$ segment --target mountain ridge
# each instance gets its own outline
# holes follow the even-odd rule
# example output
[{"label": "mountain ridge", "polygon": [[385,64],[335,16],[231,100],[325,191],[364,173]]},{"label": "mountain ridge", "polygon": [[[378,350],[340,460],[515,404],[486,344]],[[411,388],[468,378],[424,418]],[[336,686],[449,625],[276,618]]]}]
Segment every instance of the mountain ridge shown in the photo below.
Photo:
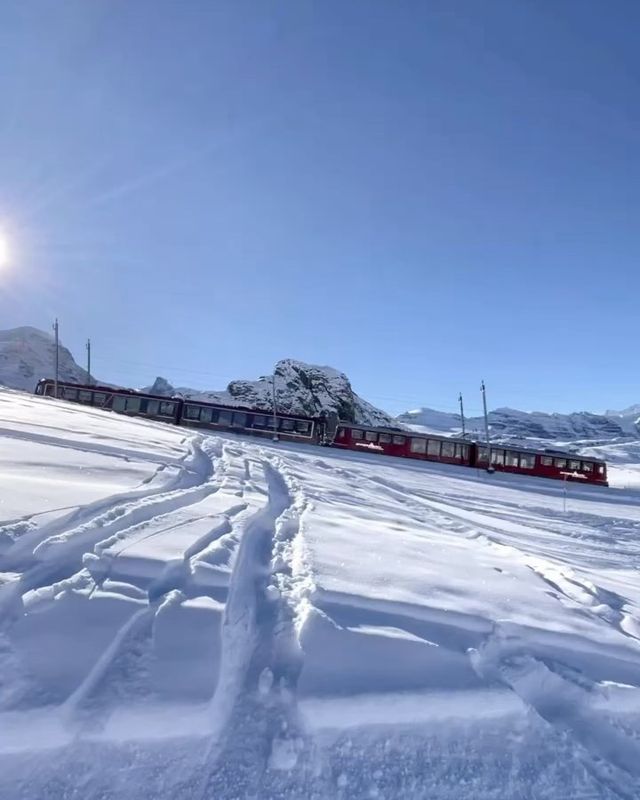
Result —
[{"label": "mountain ridge", "polygon": [[[613,414],[599,414],[583,411],[566,414],[555,412],[527,412],[507,407],[500,407],[489,412],[488,417],[491,438],[525,445],[548,442],[609,441],[640,438],[640,422],[633,413],[627,415]],[[460,434],[462,428],[459,414],[437,411],[425,407],[400,414],[396,420],[417,429],[428,432],[452,435]],[[484,417],[470,417],[464,420],[467,432],[475,431],[484,439]]]},{"label": "mountain ridge", "polygon": [[[461,431],[459,414],[422,407],[393,417],[355,393],[346,374],[332,367],[314,365],[292,359],[282,359],[275,366],[276,404],[279,411],[313,416],[322,414],[357,423],[388,427],[405,427],[441,435],[459,435]],[[608,411],[601,415],[584,411],[565,414],[554,412],[526,412],[506,407],[494,409],[489,414],[490,433],[493,440],[531,446],[575,443],[595,445],[640,438],[640,404],[635,404],[621,411]],[[51,334],[31,326],[23,326],[0,332],[0,385],[32,392],[38,379],[52,376],[55,357],[55,341]],[[272,377],[268,376],[253,380],[232,380],[224,390],[201,390],[188,387],[175,387],[167,378],[159,377],[143,391],[164,396],[179,394],[185,397],[269,411],[273,409]],[[60,343],[59,350],[59,374],[61,380],[83,383],[88,381],[88,373],[76,363],[70,351]],[[466,432],[484,439],[484,420],[479,416],[466,419]]]}]

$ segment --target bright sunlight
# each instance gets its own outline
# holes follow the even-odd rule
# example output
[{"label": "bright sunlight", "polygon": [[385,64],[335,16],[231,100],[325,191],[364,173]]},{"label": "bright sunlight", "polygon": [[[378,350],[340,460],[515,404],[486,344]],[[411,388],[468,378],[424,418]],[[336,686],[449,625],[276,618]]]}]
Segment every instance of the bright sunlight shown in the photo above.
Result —
[{"label": "bright sunlight", "polygon": [[5,235],[0,230],[0,268],[5,267],[9,262],[9,247],[8,242]]}]

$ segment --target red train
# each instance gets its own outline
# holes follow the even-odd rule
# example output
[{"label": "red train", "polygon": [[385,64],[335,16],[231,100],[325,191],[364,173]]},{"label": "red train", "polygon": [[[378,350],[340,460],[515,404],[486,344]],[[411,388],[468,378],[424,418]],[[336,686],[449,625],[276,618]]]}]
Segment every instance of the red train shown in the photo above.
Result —
[{"label": "red train", "polygon": [[[359,451],[489,469],[489,452],[485,444],[463,439],[356,425],[348,423],[339,423],[331,446]],[[528,475],[607,485],[606,463],[601,460],[565,453],[550,451],[538,451],[519,447],[491,444],[491,466],[493,470]]]},{"label": "red train", "polygon": [[[491,445],[490,460],[487,446],[479,442],[400,430],[338,422],[332,429],[325,419],[270,412],[248,408],[241,408],[187,399],[161,397],[130,390],[101,386],[58,382],[58,397],[72,402],[189,427],[272,437],[276,434],[280,439],[384,455],[410,458],[499,471],[603,485],[607,485],[607,470],[605,461],[560,452],[532,450],[513,446]],[[50,379],[41,379],[34,390],[37,395],[54,397],[56,384]]]}]

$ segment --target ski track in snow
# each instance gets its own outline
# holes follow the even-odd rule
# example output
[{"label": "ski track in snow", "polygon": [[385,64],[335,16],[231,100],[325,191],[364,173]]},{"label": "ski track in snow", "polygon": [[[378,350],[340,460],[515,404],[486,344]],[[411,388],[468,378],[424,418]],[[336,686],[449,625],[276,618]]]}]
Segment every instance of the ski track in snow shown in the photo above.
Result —
[{"label": "ski track in snow", "polygon": [[[25,800],[67,798],[168,798],[198,800],[245,798],[549,798],[640,798],[640,596],[635,587],[640,558],[640,496],[578,487],[569,499],[570,513],[561,514],[562,488],[540,480],[488,479],[468,471],[222,436],[205,436],[100,414],[15,395],[22,406],[0,426],[0,439],[149,465],[140,483],[79,505],[69,502],[0,522],[0,796]],[[31,424],[29,415],[42,407],[50,418]],[[136,435],[141,452],[125,438]]]}]

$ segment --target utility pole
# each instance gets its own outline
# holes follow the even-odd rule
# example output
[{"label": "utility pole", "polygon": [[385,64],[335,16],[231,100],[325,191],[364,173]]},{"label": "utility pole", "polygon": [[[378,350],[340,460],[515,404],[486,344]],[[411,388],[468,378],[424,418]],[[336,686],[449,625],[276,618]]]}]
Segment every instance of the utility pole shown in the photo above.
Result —
[{"label": "utility pole", "polygon": [[484,414],[485,430],[488,462],[487,469],[488,472],[494,472],[495,470],[492,464],[491,453],[491,448],[489,430],[488,416],[486,398],[486,390],[484,380],[481,383],[481,388],[483,403]]},{"label": "utility pole", "polygon": [[58,395],[59,366],[59,325],[58,320],[56,317],[53,327],[55,335],[55,368],[54,391],[54,395],[57,399]]},{"label": "utility pole", "polygon": [[91,375],[91,340],[87,339],[86,347],[87,353],[87,369],[88,383],[90,386],[92,382]]},{"label": "utility pole", "polygon": [[460,416],[461,420],[462,430],[462,438],[465,438],[466,433],[465,428],[465,421],[463,403],[463,398],[462,393],[459,393]]},{"label": "utility pole", "polygon": [[273,404],[273,441],[278,441],[279,439],[277,431],[277,417],[276,394],[276,384],[275,386],[276,372],[274,368],[274,372],[272,376],[272,382]]}]

